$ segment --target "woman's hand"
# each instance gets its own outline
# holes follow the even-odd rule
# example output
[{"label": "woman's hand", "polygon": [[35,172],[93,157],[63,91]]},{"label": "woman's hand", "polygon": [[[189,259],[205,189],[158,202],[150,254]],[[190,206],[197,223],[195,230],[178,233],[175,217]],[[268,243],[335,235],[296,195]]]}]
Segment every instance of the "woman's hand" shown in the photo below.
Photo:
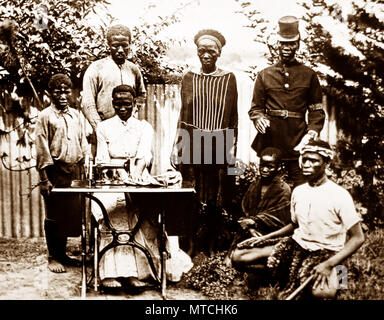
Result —
[{"label": "woman's hand", "polygon": [[144,159],[136,159],[134,167],[135,167],[136,174],[141,177],[146,167],[146,163]]},{"label": "woman's hand", "polygon": [[135,161],[133,162],[131,162],[130,169],[130,175],[133,181],[138,182],[144,182],[143,175],[143,173],[146,167],[146,163],[144,159],[135,159]]},{"label": "woman's hand", "polygon": [[173,169],[169,169],[164,173],[155,177],[156,181],[157,181],[163,185],[166,186],[171,185],[175,185],[181,183],[183,179],[182,180],[182,176],[180,172]]},{"label": "woman's hand", "polygon": [[166,180],[167,178],[167,184],[169,185],[173,185],[182,182],[182,176],[180,172],[175,170],[169,170],[171,171],[167,171]]}]

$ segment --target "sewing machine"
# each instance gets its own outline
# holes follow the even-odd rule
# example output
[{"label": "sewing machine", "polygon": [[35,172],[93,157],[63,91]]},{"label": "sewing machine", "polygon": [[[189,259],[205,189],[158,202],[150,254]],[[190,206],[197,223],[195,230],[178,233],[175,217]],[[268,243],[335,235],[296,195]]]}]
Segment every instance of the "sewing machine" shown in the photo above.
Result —
[{"label": "sewing machine", "polygon": [[[94,164],[92,159],[87,158],[85,164],[85,180],[76,180],[72,182],[72,187],[82,187],[89,186],[87,187],[104,186],[144,186],[157,187],[162,186],[166,187],[171,186],[181,186],[181,183],[172,183],[172,175],[175,175],[174,171],[169,171],[163,174],[155,176],[151,176],[147,181],[139,181],[132,178],[131,173],[132,164],[134,163],[135,159],[127,159],[126,161],[119,164],[102,163]],[[108,172],[115,169],[124,170],[127,174],[128,179],[122,180],[113,180],[113,176],[108,176]]]},{"label": "sewing machine", "polygon": [[[51,192],[62,193],[78,193],[96,203],[100,208],[102,212],[105,225],[107,230],[103,231],[112,235],[113,237],[112,241],[100,251],[99,246],[101,232],[97,224],[94,228],[94,252],[92,273],[90,279],[87,279],[87,236],[90,234],[87,232],[88,218],[93,215],[87,215],[85,210],[83,210],[82,219],[82,231],[81,235],[82,253],[82,274],[81,297],[85,300],[87,291],[93,281],[95,291],[99,291],[99,262],[106,251],[117,246],[128,245],[142,251],[146,257],[155,279],[160,286],[163,299],[166,299],[166,260],[167,254],[165,244],[166,240],[165,221],[165,216],[169,205],[168,198],[169,194],[185,193],[195,193],[195,189],[183,187],[182,184],[168,185],[166,175],[157,176],[153,181],[141,182],[132,180],[124,181],[107,181],[100,178],[105,170],[114,169],[120,169],[129,170],[130,160],[126,161],[123,165],[107,164],[93,164],[91,159],[85,164],[86,170],[86,179],[73,181],[71,187],[67,188],[53,188]],[[160,226],[160,232],[159,236],[161,240],[159,248],[161,261],[161,271],[159,277],[150,252],[143,246],[135,240],[135,235],[139,228],[140,222],[140,216],[137,223],[131,230],[116,230],[112,225],[106,209],[103,204],[98,198],[93,195],[96,193],[139,193],[148,195],[149,199],[154,194],[160,195],[161,201],[154,210],[158,216],[158,222]]]}]

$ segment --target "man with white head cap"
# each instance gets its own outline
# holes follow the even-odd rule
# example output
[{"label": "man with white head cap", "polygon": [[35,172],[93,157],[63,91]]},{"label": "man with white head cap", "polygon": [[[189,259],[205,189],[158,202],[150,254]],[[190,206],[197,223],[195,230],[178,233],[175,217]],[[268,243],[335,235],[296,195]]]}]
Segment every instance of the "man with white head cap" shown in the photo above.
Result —
[{"label": "man with white head cap", "polygon": [[298,27],[300,22],[293,16],[285,16],[278,21],[279,25],[278,38],[279,62],[259,72],[254,88],[251,108],[249,112],[250,118],[253,122],[258,133],[252,145],[258,156],[265,147],[276,147],[282,151],[284,163],[288,173],[289,180],[296,186],[304,182],[298,163],[299,149],[312,138],[317,138],[323,126],[325,117],[322,104],[322,90],[317,76],[315,72],[295,59],[295,54],[299,46],[300,36]]},{"label": "man with white head cap", "polygon": [[[361,218],[357,213],[351,196],[348,191],[327,178],[326,173],[326,167],[333,157],[333,153],[328,143],[321,140],[311,140],[300,151],[300,166],[307,183],[300,185],[293,190],[291,200],[291,223],[279,230],[260,237],[253,237],[239,244],[238,249],[233,255],[234,265],[239,269],[243,269],[250,265],[263,267],[266,258],[268,269],[278,282],[280,287],[280,298],[286,298],[312,275],[312,294],[321,298],[332,298],[337,294],[338,284],[335,280],[336,267],[353,254],[364,243],[364,236],[361,225]],[[283,237],[292,234],[290,237]]]}]

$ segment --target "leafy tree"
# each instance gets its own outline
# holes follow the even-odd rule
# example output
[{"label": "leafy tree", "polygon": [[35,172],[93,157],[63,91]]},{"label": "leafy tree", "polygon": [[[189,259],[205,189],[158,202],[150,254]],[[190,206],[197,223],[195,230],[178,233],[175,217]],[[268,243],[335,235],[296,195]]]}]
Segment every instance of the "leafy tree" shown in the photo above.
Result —
[{"label": "leafy tree", "polygon": [[[34,106],[40,110],[48,105],[45,93],[49,79],[55,73],[61,72],[69,75],[74,83],[75,93],[74,106],[78,106],[83,74],[92,61],[103,58],[109,54],[109,48],[106,39],[106,29],[115,21],[108,11],[109,2],[105,0],[86,0],[82,1],[74,0],[0,0],[0,92],[8,92],[12,99],[6,110],[0,110],[16,115],[18,123],[14,128],[5,128],[0,117],[0,137],[8,135],[12,130],[17,130],[18,136],[17,146],[33,149],[33,123],[37,113],[31,108],[34,97]],[[146,84],[151,83],[173,83],[180,79],[182,68],[174,66],[165,59],[165,53],[172,43],[172,39],[160,38],[159,33],[178,21],[180,12],[183,8],[194,2],[185,0],[167,17],[158,17],[158,20],[150,24],[142,20],[141,25],[132,28],[132,50],[130,59],[141,67]],[[147,10],[153,9],[154,5]]]},{"label": "leafy tree", "polygon": [[[181,1],[178,7],[174,9],[173,13],[165,17],[158,16],[157,21],[146,22],[142,17],[139,26],[135,26],[132,30],[133,53],[132,60],[142,68],[145,83],[159,84],[170,83],[177,83],[181,81],[181,76],[185,66],[179,66],[174,64],[166,58],[167,52],[176,40],[165,36],[165,31],[167,27],[180,21],[180,13],[188,6],[192,5],[197,0],[189,0],[185,1]],[[149,3],[147,7],[147,11],[154,9],[157,5]]]},{"label": "leafy tree", "polygon": [[[2,84],[12,83],[17,86],[19,95],[31,95],[31,82],[40,96],[47,87],[47,83],[51,75],[58,72],[64,72],[70,75],[76,87],[81,88],[82,76],[89,64],[94,60],[105,57],[109,50],[105,36],[107,27],[114,22],[114,18],[108,13],[108,0],[88,0],[84,1],[70,0],[59,1],[53,0],[0,0],[1,43],[0,50],[0,79]],[[134,49],[131,59],[141,66],[146,83],[165,83],[171,79],[170,74],[177,74],[182,70],[167,63],[164,56],[172,40],[165,42],[157,37],[158,33],[171,24],[177,22],[179,10],[165,18],[159,17],[159,21],[151,24],[143,21],[142,25],[132,28],[132,45]],[[92,22],[97,16],[99,23]]]},{"label": "leafy tree", "polygon": [[[353,0],[348,11],[343,1],[334,1],[314,0],[300,3],[306,9],[303,18],[305,32],[302,36],[303,44],[300,49],[300,56],[318,72],[328,99],[328,105],[336,107],[337,119],[337,125],[339,132],[336,148],[338,152],[338,160],[333,168],[334,178],[352,192],[355,199],[368,209],[368,214],[365,221],[369,223],[378,223],[383,221],[384,193],[384,169],[383,165],[384,147],[384,85],[383,81],[384,69],[384,47],[383,43],[384,35],[383,3],[378,0]],[[270,49],[269,61],[273,61],[276,52],[274,48],[274,42],[264,36],[269,21],[264,21],[260,12],[252,6],[250,2],[239,1],[242,7],[241,12],[247,16],[250,22],[250,27],[256,28],[257,36],[255,40],[267,44]]]},{"label": "leafy tree", "polygon": [[103,53],[103,34],[95,27],[91,27],[88,18],[98,10],[104,9],[106,21],[112,21],[106,10],[107,0],[90,0],[84,1],[68,0],[59,2],[52,0],[41,1],[27,0],[0,1],[0,11],[2,23],[3,47],[1,54],[6,58],[1,60],[6,62],[1,66],[9,73],[2,76],[2,82],[12,82],[17,86],[19,95],[31,95],[29,79],[40,95],[44,92],[51,75],[58,72],[63,72],[70,75],[76,87],[80,85],[82,73],[91,59],[96,58]]},{"label": "leafy tree", "polygon": [[[355,170],[363,178],[363,187],[356,189],[354,194],[369,210],[370,215],[368,221],[373,222],[383,218],[384,196],[384,168],[383,164],[384,148],[384,48],[383,44],[384,36],[384,21],[382,15],[384,7],[381,1],[376,0],[352,1],[352,11],[348,15],[338,3],[329,4],[324,1],[316,1],[315,6],[307,6],[308,12],[304,18],[308,23],[308,35],[307,46],[313,63],[322,64],[328,67],[330,71],[324,76],[327,83],[326,90],[330,103],[337,108],[337,125],[341,132],[337,148],[339,152],[339,171],[345,169]],[[344,36],[344,44],[337,43],[334,37],[334,32],[327,29],[328,24],[334,25]]]},{"label": "leafy tree", "polygon": [[[31,107],[32,101],[30,97],[34,97],[35,105],[40,109],[45,107],[43,98],[50,77],[55,73],[60,72],[68,74],[71,78],[76,88],[80,88],[82,74],[90,61],[103,53],[103,35],[97,27],[93,27],[88,18],[99,15],[101,23],[101,31],[112,19],[106,10],[108,2],[104,0],[88,0],[84,1],[68,0],[61,1],[47,0],[40,1],[36,0],[0,0],[0,91],[11,93],[11,107],[5,111],[16,115],[19,125],[5,130],[1,125],[0,132],[1,136],[5,136],[14,130],[17,130],[18,136],[17,147],[27,147],[32,151],[33,141],[34,119],[36,115]],[[74,103],[79,102],[75,98]]]}]

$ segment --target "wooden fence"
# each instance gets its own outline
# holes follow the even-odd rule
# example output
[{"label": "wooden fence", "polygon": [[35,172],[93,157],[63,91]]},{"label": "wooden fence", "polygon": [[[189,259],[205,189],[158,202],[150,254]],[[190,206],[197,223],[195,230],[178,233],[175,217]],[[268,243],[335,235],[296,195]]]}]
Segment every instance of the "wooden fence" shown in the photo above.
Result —
[{"label": "wooden fence", "polygon": [[[8,96],[3,91],[0,96],[0,129],[9,133],[0,135],[0,156],[2,160],[0,167],[0,237],[40,237],[44,235],[43,227],[44,215],[44,205],[37,186],[39,179],[35,166],[35,152],[33,142],[30,146],[27,141],[33,141],[33,129],[31,137],[26,137],[27,146],[17,145],[21,131],[17,130],[9,131],[18,126],[23,126],[22,119],[6,112],[11,102]],[[147,120],[153,127],[155,131],[154,144],[154,159],[152,174],[159,174],[167,168],[175,135],[178,115],[180,110],[180,89],[178,85],[149,85],[147,89],[147,106],[139,111],[139,118]],[[256,156],[250,145],[256,133],[253,125],[249,119],[247,113],[250,106],[253,84],[249,81],[239,81],[238,89],[239,95],[239,133],[237,157],[246,163],[257,160]],[[330,121],[328,117],[321,135],[322,138],[334,143],[336,139],[336,132],[334,124],[334,112],[330,112]],[[37,116],[38,112],[36,108],[30,107],[30,116]],[[17,171],[9,171],[10,167]]]}]

